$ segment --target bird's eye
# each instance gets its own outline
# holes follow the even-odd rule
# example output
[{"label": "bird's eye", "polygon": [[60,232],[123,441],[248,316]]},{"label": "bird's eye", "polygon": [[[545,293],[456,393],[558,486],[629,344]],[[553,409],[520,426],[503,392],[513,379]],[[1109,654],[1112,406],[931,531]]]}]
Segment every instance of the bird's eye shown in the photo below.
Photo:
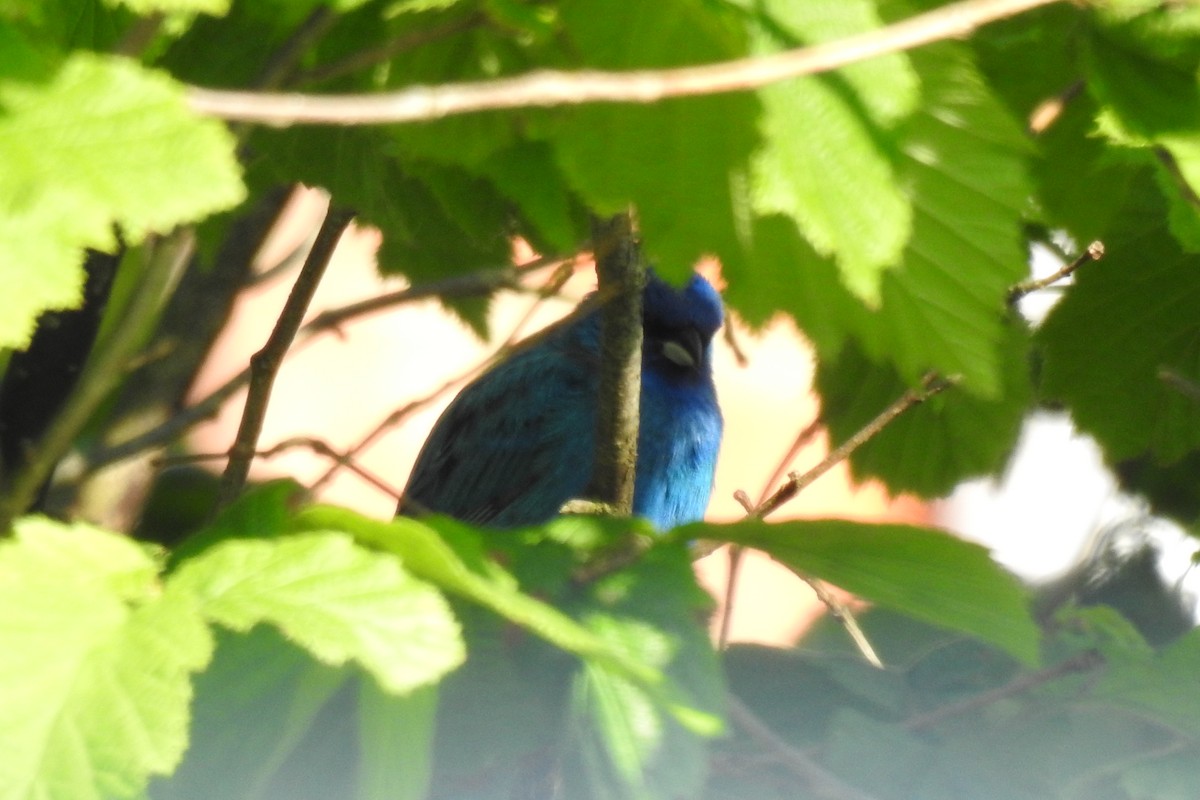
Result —
[{"label": "bird's eye", "polygon": [[682,367],[689,368],[694,367],[696,363],[695,359],[690,351],[682,344],[672,339],[668,339],[663,342],[662,347],[662,354],[668,360]]}]

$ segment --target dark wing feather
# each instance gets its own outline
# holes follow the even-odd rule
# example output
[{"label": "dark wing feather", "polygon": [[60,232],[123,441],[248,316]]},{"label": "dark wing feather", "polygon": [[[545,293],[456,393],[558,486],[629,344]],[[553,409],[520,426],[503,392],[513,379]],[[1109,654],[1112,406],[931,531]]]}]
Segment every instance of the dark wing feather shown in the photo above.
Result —
[{"label": "dark wing feather", "polygon": [[559,335],[517,355],[489,371],[460,392],[435,425],[416,462],[399,511],[407,513],[441,512],[472,523],[508,526],[538,523],[555,515],[564,501],[580,494],[590,479],[594,435],[595,359],[569,337]]}]

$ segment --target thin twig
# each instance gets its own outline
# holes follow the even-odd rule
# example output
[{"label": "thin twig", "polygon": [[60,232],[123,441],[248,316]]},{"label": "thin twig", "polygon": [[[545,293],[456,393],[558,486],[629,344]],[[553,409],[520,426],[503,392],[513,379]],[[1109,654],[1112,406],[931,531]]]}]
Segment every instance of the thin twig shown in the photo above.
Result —
[{"label": "thin twig", "polygon": [[129,305],[110,333],[99,341],[75,387],[58,414],[32,452],[27,463],[15,477],[5,497],[0,498],[0,535],[9,530],[11,521],[30,506],[42,485],[95,412],[125,375],[128,362],[133,357],[148,324],[157,317],[194,251],[195,239],[192,229],[181,229],[155,243],[150,250],[146,266]]},{"label": "thin twig", "polygon": [[[254,453],[255,459],[271,459],[292,449],[303,448],[311,450],[336,462],[341,466],[349,470],[380,491],[398,500],[401,493],[381,478],[356,463],[350,454],[341,452],[325,441],[314,437],[299,436],[286,439],[264,450],[259,450]],[[219,453],[189,453],[166,456],[157,460],[159,465],[173,465],[223,459],[229,457],[227,452]],[[315,495],[315,487],[311,487],[308,492]]]},{"label": "thin twig", "polygon": [[[251,369],[247,367],[191,406],[178,412],[162,423],[132,438],[92,453],[89,458],[89,469],[95,469],[176,439],[193,426],[216,415],[222,405],[243,388],[250,381]],[[468,275],[433,281],[389,294],[387,306],[392,307],[433,296],[447,296],[451,294],[462,297],[490,294],[494,289],[497,278],[493,273],[505,270],[487,270]],[[338,328],[333,325],[341,326],[354,319],[383,309],[381,305],[368,300],[320,314],[301,328],[291,352],[296,352],[318,335]]]},{"label": "thin twig", "polygon": [[1200,211],[1200,196],[1193,187],[1190,178],[1184,174],[1176,157],[1172,151],[1163,146],[1156,146],[1153,150],[1156,159],[1165,169],[1172,181],[1174,187],[1181,197],[1192,206],[1194,210]]},{"label": "thin twig", "polygon": [[238,431],[229,453],[230,458],[222,478],[217,502],[219,508],[228,505],[239,495],[246,481],[262,428],[276,375],[301,326],[304,317],[339,240],[353,218],[353,212],[330,208],[272,332],[264,345],[250,360],[250,377],[248,393]]},{"label": "thin twig", "polygon": [[[874,667],[882,669],[884,665],[850,608],[844,603],[820,580],[812,576],[793,570],[797,576],[812,588],[817,597],[846,631],[864,659]],[[735,572],[739,566],[744,549],[740,544],[730,544],[730,579],[726,582],[725,601],[718,640],[720,649],[724,649],[727,641],[729,625],[731,619]],[[744,490],[739,490],[733,495],[746,511],[749,518],[755,514],[755,507]],[[794,456],[791,452],[783,464],[782,471]],[[778,479],[778,472],[767,485],[772,484]],[[804,431],[798,440],[806,438]]]},{"label": "thin twig", "polygon": [[1160,381],[1169,387],[1195,402],[1200,402],[1200,384],[1167,367],[1160,367],[1156,374]]},{"label": "thin twig", "polygon": [[[512,353],[517,346],[517,339],[533,315],[547,299],[558,292],[569,276],[571,268],[570,262],[563,262],[539,293],[537,300],[531,304],[522,317],[513,327],[505,341],[487,358],[446,382],[432,392],[392,412],[346,452],[345,458],[351,461],[389,430],[395,427],[412,414],[435,402],[446,393],[465,383]],[[310,491],[315,495],[331,481],[342,465],[340,461],[333,465],[311,486]]]},{"label": "thin twig", "polygon": [[604,102],[650,103],[667,98],[748,90],[790,78],[828,71],[864,60],[942,40],[966,36],[982,25],[1061,0],[964,0],[873,31],[826,43],[770,55],[681,68],[619,72],[582,71],[576,72],[541,71],[517,77],[437,86],[417,86],[393,92],[361,95],[315,95],[228,91],[190,87],[187,100],[195,111],[226,119],[280,125],[303,123],[344,125],[413,122],[484,110]]},{"label": "thin twig", "polygon": [[821,462],[803,474],[793,472],[785,483],[772,495],[759,505],[749,517],[762,519],[798,494],[805,488],[832,468],[846,459],[857,449],[874,437],[888,425],[908,410],[953,385],[955,381],[929,373],[925,378],[920,389],[909,390],[842,444],[829,453]]},{"label": "thin twig", "polygon": [[1085,651],[1058,664],[1017,678],[1007,684],[909,718],[903,724],[906,729],[915,731],[930,728],[948,719],[988,706],[1005,699],[1019,695],[1065,675],[1090,671],[1105,663],[1103,657],[1095,651]]},{"label": "thin twig", "polygon": [[732,721],[773,756],[779,763],[802,781],[810,793],[803,795],[823,800],[878,800],[874,796],[847,783],[815,760],[807,753],[785,741],[777,734],[737,697],[730,694],[727,698],[727,710]]},{"label": "thin twig", "polygon": [[339,60],[296,73],[292,82],[296,84],[319,83],[384,63],[405,52],[454,34],[464,32],[485,22],[487,18],[483,13],[475,13],[420,31],[410,32],[375,47],[355,52]]},{"label": "thin twig", "polygon": [[504,268],[458,276],[453,276],[434,282],[418,285],[376,296],[338,308],[322,312],[312,319],[304,328],[314,333],[324,330],[340,328],[346,321],[388,309],[400,304],[433,297],[466,297],[493,293],[502,289],[517,290],[521,289],[515,269]]},{"label": "thin twig", "polygon": [[870,665],[878,669],[884,669],[884,664],[858,622],[856,617],[848,605],[835,595],[822,580],[800,573],[795,573],[811,587],[818,598],[827,608],[834,619],[840,623],[859,652]]},{"label": "thin twig", "polygon": [[1036,106],[1029,116],[1027,126],[1029,132],[1035,136],[1040,135],[1050,128],[1059,118],[1069,103],[1082,94],[1085,84],[1083,80],[1076,80],[1059,93],[1049,98]]},{"label": "thin twig", "polygon": [[745,550],[740,544],[732,543],[729,547],[727,556],[728,560],[728,572],[723,594],[723,604],[717,639],[717,649],[722,651],[727,648],[732,627],[732,618],[738,579],[743,561]]},{"label": "thin twig", "polygon": [[643,331],[642,312],[642,292],[646,277],[645,265],[634,237],[632,217],[627,211],[607,221],[593,223],[598,289],[613,294],[613,299],[602,311],[601,347],[597,395],[596,448],[592,479],[596,499],[610,504],[618,515],[632,514],[638,441]]},{"label": "thin twig", "polygon": [[308,49],[328,31],[338,17],[327,6],[317,6],[297,27],[277,51],[271,54],[262,68],[254,83],[258,89],[277,89],[285,85],[293,84],[297,65]]},{"label": "thin twig", "polygon": [[732,352],[739,367],[746,368],[749,363],[749,359],[741,345],[735,332],[735,327],[734,320],[731,313],[731,310],[727,304],[725,307],[725,323],[723,327],[723,337],[725,342]]},{"label": "thin twig", "polygon": [[1105,251],[1103,243],[1099,241],[1094,241],[1072,261],[1050,275],[1039,279],[1031,279],[1017,284],[1010,289],[1008,295],[1008,303],[1014,303],[1030,293],[1046,288],[1069,276],[1081,267],[1091,262],[1098,261],[1103,258]]},{"label": "thin twig", "polygon": [[[799,453],[822,430],[822,419],[818,416],[797,434],[785,455],[781,458],[773,472],[764,485],[758,501],[760,505],[768,499],[772,487],[776,485],[784,476]],[[754,514],[754,508],[746,508],[749,513]]]}]

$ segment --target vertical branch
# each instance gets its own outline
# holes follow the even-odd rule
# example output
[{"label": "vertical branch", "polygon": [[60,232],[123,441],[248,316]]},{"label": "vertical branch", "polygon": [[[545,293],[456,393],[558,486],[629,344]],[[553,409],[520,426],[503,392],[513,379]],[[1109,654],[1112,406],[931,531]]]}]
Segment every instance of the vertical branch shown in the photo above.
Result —
[{"label": "vertical branch", "polygon": [[194,249],[195,239],[191,229],[181,229],[155,242],[149,250],[148,259],[137,288],[122,317],[96,346],[88,358],[84,371],[66,401],[0,499],[0,535],[7,531],[13,518],[27,510],[36,498],[41,487],[93,415],[124,376],[130,358],[138,347],[147,328],[159,314],[170,296]]},{"label": "vertical branch", "polygon": [[624,213],[610,219],[593,223],[593,237],[600,294],[613,298],[602,309],[602,329],[595,462],[592,487],[600,501],[613,504],[616,514],[632,514],[638,433],[641,374],[642,328],[642,290],[645,280],[645,268],[633,235],[631,214]]},{"label": "vertical branch", "polygon": [[352,212],[331,207],[326,216],[274,328],[264,346],[250,360],[251,377],[244,411],[221,483],[218,499],[218,508],[227,505],[236,498],[244,486],[262,428],[274,381],[283,360],[296,335],[340,237],[353,218]]}]

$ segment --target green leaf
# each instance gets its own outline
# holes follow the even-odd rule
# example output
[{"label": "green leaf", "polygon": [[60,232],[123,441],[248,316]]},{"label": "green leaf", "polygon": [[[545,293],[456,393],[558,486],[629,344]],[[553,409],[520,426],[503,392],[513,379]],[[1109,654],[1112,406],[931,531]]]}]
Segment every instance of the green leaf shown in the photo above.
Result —
[{"label": "green leaf", "polygon": [[923,779],[938,755],[933,747],[899,725],[882,722],[854,710],[844,709],[834,716],[824,745],[823,762],[834,772],[851,784],[862,788],[871,796],[905,796],[918,797]]},{"label": "green leaf", "polygon": [[1111,462],[1148,452],[1161,464],[1173,463],[1200,445],[1200,404],[1159,378],[1164,369],[1192,381],[1200,380],[1200,317],[1194,312],[1200,302],[1200,257],[1183,251],[1167,230],[1164,202],[1151,175],[1143,171],[1125,193],[1126,202],[1103,237],[1106,248],[1104,259],[1077,272],[1074,284],[1037,333],[1037,340],[1044,348],[1043,391],[1047,398],[1065,401],[1077,426],[1097,438]]},{"label": "green leaf", "polygon": [[[508,263],[512,247],[500,223],[507,203],[491,191],[484,197],[471,198],[462,185],[471,179],[450,170],[435,173],[440,177],[456,174],[461,181],[436,185],[420,179],[388,154],[391,149],[385,133],[374,129],[294,128],[282,131],[257,130],[253,143],[265,156],[250,165],[250,181],[258,187],[298,181],[329,190],[337,204],[354,209],[362,222],[380,227],[384,239],[378,255],[380,270],[386,273],[403,273],[416,282]],[[482,213],[496,224],[485,229],[467,217]],[[431,166],[426,171],[432,178],[436,171]]]},{"label": "green leaf", "polygon": [[998,646],[1028,664],[1038,660],[1039,632],[1029,613],[1028,594],[1016,578],[992,561],[986,549],[936,530],[900,525],[872,525],[839,520],[796,520],[769,524],[755,519],[724,525],[697,523],[677,529],[670,537],[682,540],[706,539],[733,542],[762,550],[798,573],[826,580],[869,601],[954,630],[962,631]]},{"label": "green leaf", "polygon": [[345,687],[350,678],[345,668],[340,670],[319,662],[272,627],[260,625],[243,635],[216,628],[216,649],[210,665],[196,677],[191,736],[185,759],[174,773],[153,783],[148,794],[155,800],[208,800],[213,797],[264,798],[281,770],[321,721],[319,714]]},{"label": "green leaf", "polygon": [[157,562],[146,550],[125,537],[83,525],[65,526],[40,517],[18,520],[14,539],[0,544],[0,693],[6,700],[0,704],[0,799],[82,800],[138,796],[150,775],[172,771],[185,749],[191,689],[189,675],[208,661],[212,646],[208,631],[188,596],[162,590],[157,581]]},{"label": "green leaf", "polygon": [[76,306],[82,298],[82,248],[110,249],[116,245],[113,225],[119,226],[126,240],[135,244],[151,231],[163,231],[239,203],[244,193],[235,160],[233,139],[219,122],[196,118],[187,108],[180,88],[163,74],[149,72],[124,59],[78,52],[66,61],[49,83],[0,82],[0,160],[6,165],[0,174],[0,274],[7,291],[0,327],[0,345],[25,346],[40,311]]},{"label": "green leaf", "polygon": [[1003,390],[1006,336],[1003,318],[1008,288],[1026,275],[1026,259],[1021,234],[1022,213],[1029,191],[1024,172],[1029,148],[1016,124],[984,83],[964,46],[941,42],[908,54],[921,80],[921,104],[892,134],[901,151],[896,160],[896,179],[912,200],[912,226],[898,266],[883,273],[880,308],[868,311],[840,282],[835,264],[802,238],[793,219],[777,213],[751,222],[744,252],[722,260],[729,283],[726,299],[752,322],[765,321],[776,311],[791,312],[825,358],[833,358],[850,337],[874,363],[891,363],[906,383],[916,384],[928,369],[962,377],[965,390],[994,400]]},{"label": "green leaf", "polygon": [[1200,667],[1200,633],[1194,630],[1151,658],[1141,659],[1123,659],[1110,664],[1097,688],[1098,695],[1135,713],[1141,713],[1195,736],[1200,732],[1200,690],[1196,689],[1191,679]]},{"label": "green leaf", "polygon": [[198,13],[219,16],[224,14],[229,10],[230,0],[106,0],[111,5],[123,5],[139,15],[147,15],[153,13],[179,14],[186,13]]},{"label": "green leaf", "polygon": [[[665,672],[684,693],[694,711],[719,719],[724,703],[724,685],[706,629],[701,623],[713,605],[710,597],[697,586],[688,547],[680,545],[661,545],[651,548],[638,562],[591,585],[577,612],[585,624],[613,646]],[[567,775],[568,796],[603,796],[615,786],[626,786],[631,795],[659,798],[694,797],[701,790],[707,771],[706,740],[667,715],[653,696],[602,663],[590,662],[574,677],[572,726],[577,740],[579,766]]]},{"label": "green leaf", "polygon": [[[1200,250],[1200,200],[1196,199],[1200,184],[1200,81],[1196,80],[1200,62],[1200,47],[1196,43],[1195,29],[1190,31],[1190,47],[1182,51],[1166,46],[1163,24],[1146,40],[1146,18],[1169,22],[1170,13],[1160,10],[1094,36],[1087,43],[1088,88],[1103,106],[1099,119],[1099,130],[1117,144],[1158,151],[1164,158],[1156,163],[1165,175],[1164,193],[1169,199],[1173,233],[1192,251]],[[1197,18],[1194,10],[1190,13],[1193,27]]]},{"label": "green leaf", "polygon": [[[763,146],[754,154],[750,189],[754,210],[760,217],[776,212],[790,216],[819,253],[834,258],[846,285],[869,305],[878,305],[882,270],[896,265],[911,230],[912,207],[896,176],[894,166],[896,144],[884,128],[905,117],[917,103],[918,80],[905,55],[894,54],[828,74],[772,84],[758,91],[763,103]],[[772,26],[756,35],[751,49],[760,54],[836,39],[881,26],[872,3],[857,1],[808,4],[766,3]]]},{"label": "green leaf", "polygon": [[543,143],[518,144],[494,154],[480,165],[480,169],[495,185],[498,190],[511,200],[527,222],[534,242],[543,241],[550,251],[564,253],[572,252],[591,235],[586,226],[586,216],[577,200],[570,191],[553,160],[553,152]]},{"label": "green leaf", "polygon": [[[733,254],[741,248],[735,222],[744,216],[736,184],[743,180],[747,162],[755,142],[754,122],[759,109],[757,100],[747,93],[664,101],[653,105],[596,105],[559,109],[538,119],[545,120],[531,131],[553,147],[560,168],[570,186],[593,211],[604,216],[635,204],[647,253],[665,277],[682,279],[701,256]],[[586,67],[618,70],[711,62],[745,54],[741,35],[731,18],[696,0],[619,4],[591,0],[569,3],[561,10],[564,26],[576,51]]]},{"label": "green leaf", "polygon": [[995,399],[1002,389],[1002,344],[1007,337],[1002,315],[1009,287],[1026,275],[1026,255],[1021,236],[1022,211],[1029,191],[1024,162],[1029,150],[1019,128],[984,84],[965,48],[946,42],[910,54],[925,89],[922,107],[901,129],[904,153],[898,179],[911,189],[914,209],[913,228],[900,269],[885,274],[881,324],[873,331],[881,336],[864,341],[866,352],[892,360],[905,380],[913,383],[930,367],[946,375],[960,375],[968,392]]},{"label": "green leaf", "polygon": [[403,693],[436,680],[463,662],[464,651],[458,627],[443,598],[435,589],[408,575],[394,558],[359,548],[347,535],[330,532],[314,532],[268,540],[234,540],[223,542],[184,562],[170,579],[169,586],[192,594],[206,617],[241,632],[260,622],[270,622],[319,659],[336,666],[351,660],[363,666],[390,692]]},{"label": "green leaf", "polygon": [[317,506],[300,513],[292,524],[296,530],[345,530],[360,544],[399,555],[407,571],[449,592],[464,597],[525,628],[559,648],[601,664],[635,683],[679,717],[689,728],[701,732],[712,732],[719,728],[719,720],[691,708],[659,671],[616,647],[554,607],[522,592],[515,578],[486,556],[482,534],[450,518],[433,517],[420,521],[401,517],[387,523],[367,518],[344,509]]},{"label": "green leaf", "polygon": [[221,510],[218,516],[171,551],[168,558],[169,568],[173,569],[181,563],[221,542],[232,539],[269,538],[281,536],[286,532],[288,522],[305,489],[291,479],[278,479],[249,489],[233,503]]},{"label": "green leaf", "polygon": [[358,699],[360,740],[362,755],[360,765],[362,773],[359,790],[359,800],[424,800],[428,795],[433,756],[433,736],[439,692],[435,686],[423,687],[403,697],[397,697],[381,692],[372,681],[361,681]]},{"label": "green leaf", "polygon": [[[850,466],[856,482],[878,477],[892,493],[912,492],[925,497],[943,497],[963,480],[1001,472],[1016,445],[1032,395],[1028,358],[1029,336],[1021,325],[1010,319],[1002,349],[1001,392],[994,398],[978,397],[953,387],[909,409],[851,455]],[[890,367],[871,364],[856,347],[847,346],[836,360],[821,360],[814,383],[822,401],[822,418],[835,442],[847,441],[909,389]]]}]

